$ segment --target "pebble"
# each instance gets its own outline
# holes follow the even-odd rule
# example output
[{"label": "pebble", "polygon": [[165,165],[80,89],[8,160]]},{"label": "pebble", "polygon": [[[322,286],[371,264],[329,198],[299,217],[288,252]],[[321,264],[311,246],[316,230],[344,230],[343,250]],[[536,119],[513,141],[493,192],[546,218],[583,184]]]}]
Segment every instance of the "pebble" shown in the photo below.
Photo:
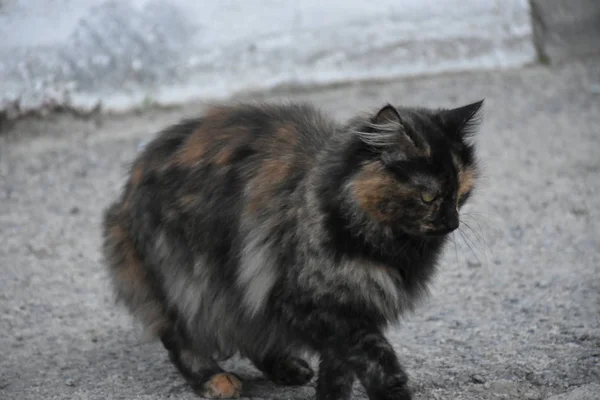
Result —
[{"label": "pebble", "polygon": [[486,383],[485,377],[484,379],[481,375],[477,374],[476,374],[471,376],[471,379],[473,383],[480,384]]},{"label": "pebble", "polygon": [[75,383],[73,379],[69,378],[70,379],[66,379],[65,384],[68,386],[75,386]]}]

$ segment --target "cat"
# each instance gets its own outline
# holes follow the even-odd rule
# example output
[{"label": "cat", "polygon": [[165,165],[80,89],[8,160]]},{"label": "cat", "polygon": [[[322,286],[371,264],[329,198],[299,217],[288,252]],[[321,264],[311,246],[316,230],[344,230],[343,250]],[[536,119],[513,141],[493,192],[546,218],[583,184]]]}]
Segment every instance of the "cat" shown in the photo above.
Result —
[{"label": "cat", "polygon": [[304,103],[243,103],[214,105],[200,117],[185,119],[159,132],[144,148],[132,164],[120,198],[103,211],[103,252],[117,297],[164,346],[175,366],[199,396],[211,398],[230,398],[242,395],[242,383],[237,376],[222,369],[218,362],[238,354],[249,359],[268,378],[281,385],[303,385],[312,380],[314,373],[303,355],[319,355],[316,399],[349,400],[355,378],[363,385],[370,399],[412,399],[407,375],[383,331],[411,309],[426,290],[449,233],[459,226],[459,210],[472,195],[479,173],[473,138],[479,125],[483,100],[457,108],[445,109],[395,107],[389,104],[341,124],[314,107]]}]

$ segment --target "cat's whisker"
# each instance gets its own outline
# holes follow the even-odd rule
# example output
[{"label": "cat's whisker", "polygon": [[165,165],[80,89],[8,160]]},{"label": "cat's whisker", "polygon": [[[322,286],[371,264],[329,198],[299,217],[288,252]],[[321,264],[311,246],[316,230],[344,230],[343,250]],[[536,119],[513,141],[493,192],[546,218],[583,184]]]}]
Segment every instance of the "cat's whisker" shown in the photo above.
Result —
[{"label": "cat's whisker", "polygon": [[486,247],[490,252],[494,258],[494,254],[492,249],[482,233],[477,232],[474,228],[470,226],[467,222],[463,221],[464,226],[468,229],[475,234],[480,246],[484,249],[483,253],[486,257],[486,261],[488,261],[487,256],[485,251]]},{"label": "cat's whisker", "polygon": [[[487,262],[483,263],[482,264],[480,260],[477,256],[473,251],[472,247],[469,244],[466,239],[468,237],[466,233],[459,229],[460,232],[463,237],[463,238],[469,247],[471,251],[477,260],[477,262],[483,266],[484,266],[485,271],[486,275],[486,281],[489,289],[491,290],[489,264],[489,260],[486,253],[482,252]],[[467,224],[464,225],[471,229]]]},{"label": "cat's whisker", "polygon": [[[485,259],[485,263],[483,265],[486,269],[486,273],[488,273],[488,279],[489,277],[489,273],[488,269],[489,265],[489,259],[486,251],[485,250],[486,246],[489,249],[492,254],[492,258],[493,256],[493,252],[491,251],[491,247],[487,243],[483,237],[484,236],[478,235],[482,239],[478,239],[479,247],[480,245],[479,251],[480,249],[481,253]],[[470,230],[477,235],[479,234],[474,230],[467,224],[464,225]],[[467,232],[464,232],[467,237]]]},{"label": "cat's whisker", "polygon": [[[473,233],[477,235],[479,239],[483,241],[488,248],[489,248],[493,256],[493,252],[489,243],[485,238],[484,232],[485,231],[481,224],[479,220],[475,216],[478,214],[465,213],[461,213],[461,222],[465,224]],[[477,225],[477,229],[475,229],[467,223],[473,223]],[[491,220],[481,216],[478,217],[486,219],[486,222],[490,222]],[[464,218],[468,216],[468,219]],[[498,227],[495,228],[499,229]]]},{"label": "cat's whisker", "polygon": [[458,251],[455,234],[452,234],[451,237],[453,242],[455,253],[456,260],[457,266],[459,263]]},{"label": "cat's whisker", "polygon": [[[491,255],[495,260],[495,255],[491,245],[489,243],[487,239],[486,241],[484,230],[479,220],[474,216],[479,216],[479,218],[482,218],[491,223],[491,220],[482,214],[476,213],[465,213],[461,215],[461,219],[464,225],[476,235],[479,239],[479,241],[484,243],[486,248],[489,249]],[[472,227],[472,226],[468,224],[472,222],[477,225],[477,230]],[[468,222],[463,220],[463,216],[469,217]],[[495,227],[499,230],[501,228]]]},{"label": "cat's whisker", "polygon": [[502,229],[500,227],[495,221],[481,213],[469,212],[462,212],[460,217],[464,216],[468,217],[475,221],[477,221],[478,218],[483,220],[482,222],[486,223],[488,226],[494,229],[498,230]]},{"label": "cat's whisker", "polygon": [[[470,220],[471,221],[477,224],[478,229],[481,231],[483,231],[483,229],[481,225],[479,219],[478,221],[477,217],[486,219],[483,217],[468,213],[460,213],[461,221],[462,221],[464,217],[468,217]],[[487,219],[486,223],[487,222],[489,222],[492,220]]]},{"label": "cat's whisker", "polygon": [[458,231],[474,257],[476,258],[477,262],[481,264],[481,260],[473,249],[473,245],[474,246],[476,247],[475,243],[465,234],[463,230],[459,228]]},{"label": "cat's whisker", "polygon": [[[463,224],[465,228],[464,233],[469,237],[472,242],[476,243],[480,252],[485,255],[487,250],[491,248],[489,246],[488,244],[482,236],[469,225],[467,223],[463,222]],[[471,232],[474,236],[475,237],[470,236]]]}]

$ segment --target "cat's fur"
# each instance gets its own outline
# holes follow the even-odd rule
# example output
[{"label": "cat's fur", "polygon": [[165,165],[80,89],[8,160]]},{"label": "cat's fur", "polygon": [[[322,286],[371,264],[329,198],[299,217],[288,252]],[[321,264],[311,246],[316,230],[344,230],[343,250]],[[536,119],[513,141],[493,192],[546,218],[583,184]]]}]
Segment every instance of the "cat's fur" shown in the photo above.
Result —
[{"label": "cat's fur", "polygon": [[216,106],[197,119],[186,120],[161,132],[134,162],[121,198],[106,210],[104,222],[104,253],[116,292],[134,315],[162,341],[175,364],[200,395],[211,397],[234,397],[240,394],[241,384],[235,376],[222,370],[216,362],[239,352],[275,381],[282,384],[304,384],[314,375],[300,354],[307,351],[320,355],[317,389],[317,399],[348,399],[355,376],[361,381],[371,399],[410,399],[406,374],[382,331],[412,307],[427,286],[448,233],[458,226],[458,210],[471,194],[478,174],[473,145],[467,139],[474,131],[482,101],[456,109],[442,110],[384,107],[375,113],[357,117],[343,126],[305,104]]}]

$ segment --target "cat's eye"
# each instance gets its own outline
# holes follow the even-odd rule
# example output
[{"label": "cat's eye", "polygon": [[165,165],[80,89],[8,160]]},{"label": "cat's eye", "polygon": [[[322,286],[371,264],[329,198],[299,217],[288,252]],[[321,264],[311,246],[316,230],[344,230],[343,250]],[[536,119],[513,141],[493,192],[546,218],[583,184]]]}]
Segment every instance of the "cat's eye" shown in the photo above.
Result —
[{"label": "cat's eye", "polygon": [[422,202],[429,203],[433,202],[436,198],[436,197],[435,193],[431,192],[422,192],[421,195]]}]

